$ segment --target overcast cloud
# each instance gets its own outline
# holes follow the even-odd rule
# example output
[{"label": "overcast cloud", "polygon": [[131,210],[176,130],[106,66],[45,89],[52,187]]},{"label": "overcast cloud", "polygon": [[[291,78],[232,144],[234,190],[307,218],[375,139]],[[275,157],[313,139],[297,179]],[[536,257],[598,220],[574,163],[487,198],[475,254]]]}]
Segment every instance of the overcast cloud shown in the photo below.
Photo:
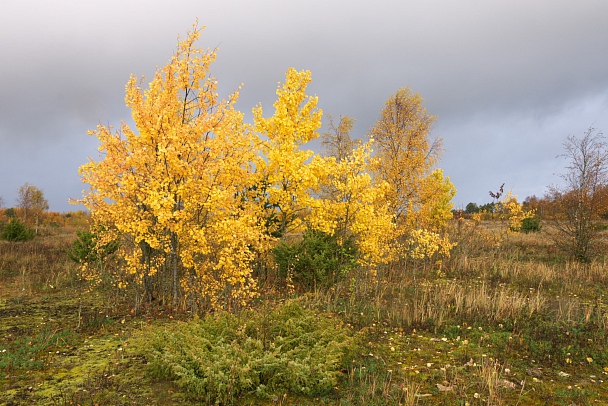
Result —
[{"label": "overcast cloud", "polygon": [[557,158],[567,135],[581,135],[590,125],[608,133],[608,2],[604,0],[541,0],[381,1],[309,0],[305,1],[267,0],[250,1],[160,0],[132,1],[4,0],[0,18],[0,194],[8,207],[14,205],[18,188],[27,181],[43,189],[53,211],[67,211],[81,208],[68,205],[68,197],[79,198],[83,188],[76,169],[90,157],[97,157],[97,140],[85,134],[99,123],[117,126],[131,115],[124,105],[124,87],[131,73],[151,78],[156,66],[164,66],[175,49],[178,34],[184,37],[197,18],[205,28],[199,47],[219,47],[218,58],[212,69],[225,96],[244,82],[238,108],[247,113],[260,101],[270,115],[277,85],[289,67],[312,70],[313,80],[308,93],[318,95],[320,108],[335,117],[348,114],[357,120],[353,136],[363,138],[378,117],[386,99],[400,87],[407,86],[424,96],[426,109],[439,118],[433,132],[444,139],[445,152],[440,165],[459,190],[454,202],[461,208],[469,202],[485,203],[491,200],[487,193],[503,183],[522,199],[532,194],[543,195],[547,186],[560,180],[554,173],[563,171],[564,161]]}]

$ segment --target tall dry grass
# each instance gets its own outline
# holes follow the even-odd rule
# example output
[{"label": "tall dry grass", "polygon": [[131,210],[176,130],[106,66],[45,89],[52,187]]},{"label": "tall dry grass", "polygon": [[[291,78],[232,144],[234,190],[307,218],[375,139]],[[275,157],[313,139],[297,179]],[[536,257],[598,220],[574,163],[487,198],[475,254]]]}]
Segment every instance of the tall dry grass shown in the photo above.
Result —
[{"label": "tall dry grass", "polygon": [[323,307],[345,314],[353,324],[362,326],[381,321],[404,328],[424,328],[439,329],[449,323],[459,324],[463,321],[498,324],[504,321],[543,315],[561,322],[591,322],[601,325],[608,325],[608,308],[602,301],[602,286],[608,287],[608,264],[599,261],[589,264],[567,261],[563,258],[556,260],[552,257],[554,246],[545,234],[504,234],[497,245],[499,231],[495,228],[474,230],[462,228],[459,243],[471,245],[455,249],[448,260],[435,258],[424,261],[411,261],[383,269],[376,275],[371,275],[362,270],[352,274],[330,289],[317,291],[314,297]]},{"label": "tall dry grass", "polygon": [[71,236],[62,235],[60,236],[38,237],[32,241],[24,242],[14,242],[0,241],[0,274],[4,278],[2,286],[2,294],[4,298],[50,292],[63,287],[73,287],[76,273],[75,264],[70,261],[66,254],[66,250],[71,246]]}]

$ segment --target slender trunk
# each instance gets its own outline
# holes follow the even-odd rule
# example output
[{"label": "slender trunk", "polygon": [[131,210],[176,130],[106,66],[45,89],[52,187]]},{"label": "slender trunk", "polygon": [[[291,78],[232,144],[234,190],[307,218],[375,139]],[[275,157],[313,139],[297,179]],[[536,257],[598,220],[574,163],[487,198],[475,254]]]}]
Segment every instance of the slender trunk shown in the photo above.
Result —
[{"label": "slender trunk", "polygon": [[171,247],[170,260],[172,276],[172,283],[173,293],[172,291],[173,299],[173,305],[174,307],[178,305],[179,294],[179,290],[178,283],[179,285],[178,264],[178,237],[176,233],[171,233]]},{"label": "slender trunk", "polygon": [[150,273],[151,263],[152,249],[148,243],[144,241],[139,242],[139,246],[142,252],[141,262],[143,266],[143,272],[144,272],[142,280],[145,294],[147,294],[149,303],[154,300],[153,284],[151,280]]}]

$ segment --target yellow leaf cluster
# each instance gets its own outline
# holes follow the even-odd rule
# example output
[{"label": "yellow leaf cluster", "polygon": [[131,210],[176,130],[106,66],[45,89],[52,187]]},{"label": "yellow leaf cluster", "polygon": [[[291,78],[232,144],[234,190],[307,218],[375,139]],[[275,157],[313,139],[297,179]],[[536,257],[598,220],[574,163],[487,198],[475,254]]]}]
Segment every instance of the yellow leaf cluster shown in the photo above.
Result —
[{"label": "yellow leaf cluster", "polygon": [[421,229],[418,229],[411,232],[407,241],[407,248],[408,256],[415,259],[421,259],[430,257],[436,253],[446,256],[449,256],[450,251],[455,245],[446,237],[430,231]]},{"label": "yellow leaf cluster", "polygon": [[501,200],[500,203],[501,210],[500,211],[501,218],[508,220],[508,231],[518,231],[521,229],[523,221],[527,218],[531,218],[535,216],[535,210],[524,210],[523,205],[517,202],[517,196],[514,196],[510,190]]},{"label": "yellow leaf cluster", "polygon": [[[274,103],[275,113],[271,118],[263,118],[261,106],[254,109],[255,130],[266,140],[262,143],[265,156],[264,162],[260,164],[259,172],[272,187],[268,190],[268,202],[280,211],[280,227],[282,233],[300,233],[305,229],[319,230],[328,234],[337,234],[341,241],[354,234],[359,248],[361,264],[372,267],[387,260],[390,254],[390,239],[394,232],[392,217],[384,203],[386,194],[389,189],[386,183],[373,181],[369,171],[372,149],[372,142],[359,146],[339,159],[334,156],[322,157],[302,148],[304,144],[319,137],[317,131],[321,126],[321,111],[316,108],[317,99],[306,95],[306,87],[310,80],[310,72],[291,69],[287,72],[285,83],[277,90],[278,100]],[[331,196],[323,196],[322,190],[333,189]]]},{"label": "yellow leaf cluster", "polygon": [[261,148],[265,159],[259,162],[257,169],[258,176],[271,186],[268,191],[268,203],[279,211],[280,219],[279,229],[281,233],[302,231],[302,219],[309,207],[314,206],[314,198],[309,192],[317,187],[319,178],[323,171],[323,161],[310,150],[303,150],[302,145],[320,136],[316,131],[321,127],[322,111],[317,108],[317,98],[307,96],[306,88],[311,79],[310,71],[298,71],[291,68],[287,71],[285,83],[278,88],[277,93],[278,98],[274,104],[275,114],[268,118],[263,118],[263,110],[261,105],[253,109],[254,127],[261,140]]},{"label": "yellow leaf cluster", "polygon": [[374,183],[368,169],[372,151],[372,141],[354,148],[349,156],[345,156],[339,161],[333,156],[326,158],[324,164],[325,174],[323,183],[329,186],[333,193],[327,197],[318,199],[318,203],[312,210],[310,222],[311,228],[318,229],[331,234],[336,233],[343,239],[350,235],[354,235],[360,251],[359,263],[372,268],[377,264],[387,262],[391,254],[390,247],[390,239],[394,232],[395,228],[390,211],[384,204],[384,197],[389,189],[388,184],[384,182]]}]

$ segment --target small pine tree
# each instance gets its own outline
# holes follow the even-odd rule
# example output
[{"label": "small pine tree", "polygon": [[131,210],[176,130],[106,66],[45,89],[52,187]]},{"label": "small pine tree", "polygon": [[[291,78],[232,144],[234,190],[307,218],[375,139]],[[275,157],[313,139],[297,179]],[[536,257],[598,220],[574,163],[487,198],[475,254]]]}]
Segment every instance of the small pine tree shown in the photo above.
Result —
[{"label": "small pine tree", "polygon": [[273,249],[273,253],[282,277],[292,276],[296,282],[307,288],[313,288],[319,285],[328,286],[334,285],[338,280],[342,276],[356,265],[357,253],[357,247],[352,237],[346,239],[340,244],[336,235],[314,230],[306,230],[301,241],[290,244],[283,242]]},{"label": "small pine tree", "polygon": [[541,229],[541,225],[540,220],[538,217],[534,216],[535,217],[530,217],[523,219],[521,227],[521,231],[525,233],[535,232],[539,232]]},{"label": "small pine tree", "polygon": [[81,264],[89,263],[89,264],[101,261],[106,257],[114,253],[119,248],[119,241],[114,241],[99,247],[96,246],[96,241],[97,237],[94,232],[80,230],[76,232],[77,236],[77,239],[73,241],[72,248],[67,251],[67,254],[70,259],[75,262]]},{"label": "small pine tree", "polygon": [[32,240],[35,236],[35,232],[31,229],[27,228],[24,223],[23,223],[15,217],[14,217],[5,225],[1,235],[2,239],[9,241],[15,242],[20,241],[27,241]]}]

